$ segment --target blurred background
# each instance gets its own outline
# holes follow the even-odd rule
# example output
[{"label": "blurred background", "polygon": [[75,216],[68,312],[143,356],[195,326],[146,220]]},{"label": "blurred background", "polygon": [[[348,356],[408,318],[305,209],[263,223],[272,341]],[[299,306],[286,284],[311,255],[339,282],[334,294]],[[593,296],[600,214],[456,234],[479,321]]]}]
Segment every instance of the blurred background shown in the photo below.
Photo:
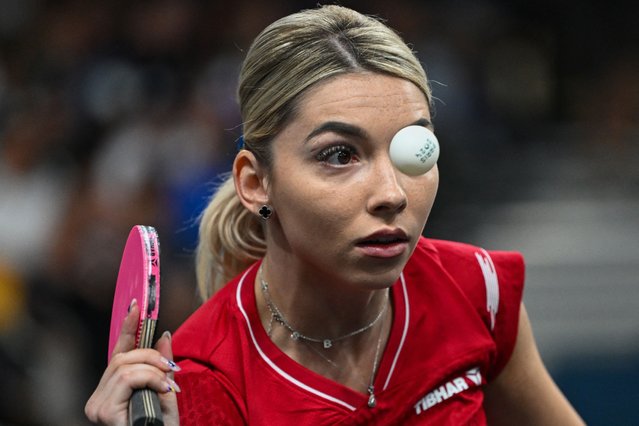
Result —
[{"label": "blurred background", "polygon": [[[161,233],[163,284],[160,329],[174,330],[197,305],[192,254],[196,243],[196,218],[219,178],[230,166],[241,130],[235,97],[237,71],[250,42],[265,25],[284,15],[317,4],[310,1],[97,1],[0,0],[0,361],[4,367],[0,388],[0,425],[86,425],[82,409],[106,365],[111,302],[122,248],[132,224],[154,225]],[[612,2],[545,0],[534,2],[489,0],[429,1],[344,1],[340,3],[383,18],[411,44],[426,67],[437,99],[434,120],[442,147],[440,192],[425,235],[469,242],[491,249],[516,249],[526,256],[528,267],[525,299],[542,355],[561,388],[590,425],[639,425],[639,260],[639,36],[635,22],[639,12],[636,2],[618,8]]]}]

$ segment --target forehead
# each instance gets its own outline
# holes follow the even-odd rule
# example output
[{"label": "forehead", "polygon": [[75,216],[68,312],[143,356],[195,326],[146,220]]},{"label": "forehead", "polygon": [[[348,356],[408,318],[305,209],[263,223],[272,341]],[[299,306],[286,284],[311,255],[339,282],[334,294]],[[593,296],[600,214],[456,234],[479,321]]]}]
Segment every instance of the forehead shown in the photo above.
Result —
[{"label": "forehead", "polygon": [[311,88],[302,97],[298,106],[297,118],[304,121],[319,122],[330,120],[338,120],[350,122],[367,121],[405,121],[409,124],[420,118],[430,118],[428,105],[426,97],[420,89],[410,81],[400,78],[374,73],[351,73],[334,77]]}]

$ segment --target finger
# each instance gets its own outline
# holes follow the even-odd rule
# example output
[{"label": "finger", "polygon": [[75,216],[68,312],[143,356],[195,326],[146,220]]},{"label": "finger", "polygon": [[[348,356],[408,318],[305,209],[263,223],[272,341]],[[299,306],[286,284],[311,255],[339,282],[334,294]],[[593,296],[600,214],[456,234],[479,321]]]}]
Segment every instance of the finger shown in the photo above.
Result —
[{"label": "finger", "polygon": [[179,416],[177,398],[177,393],[173,392],[168,392],[166,393],[158,393],[159,398],[162,409],[164,420],[165,425],[179,425]]},{"label": "finger", "polygon": [[172,372],[179,371],[181,370],[179,366],[173,361],[172,346],[172,337],[170,331],[165,331],[160,338],[156,343],[155,348],[162,355],[163,359],[171,369],[170,377],[173,377]]},{"label": "finger", "polygon": [[[122,419],[127,413],[130,398],[134,389],[149,388],[161,395],[180,391],[174,381],[168,377],[166,372],[148,364],[128,364],[122,366],[113,374],[106,379],[91,397],[85,407],[85,412],[90,421],[110,424],[115,419]],[[177,400],[169,397],[169,401]]]},{"label": "finger", "polygon": [[119,408],[123,404],[128,406],[128,402],[131,397],[133,390],[147,388],[154,390],[159,394],[178,391],[173,381],[169,378],[165,372],[155,367],[145,364],[124,365],[116,371],[107,381],[99,393],[96,397],[96,404],[104,406]]},{"label": "finger", "polygon": [[105,393],[117,399],[124,398],[128,399],[133,389],[138,389],[149,388],[157,392],[162,393],[178,391],[172,379],[168,377],[167,372],[154,366],[146,364],[134,364],[127,365],[119,369],[105,387]]},{"label": "finger", "polygon": [[99,384],[87,403],[85,408],[85,412],[91,421],[95,422],[99,420],[106,423],[106,419],[118,418],[122,413],[126,413],[129,400],[133,390],[131,386],[138,386],[142,383],[152,383],[162,379],[166,373],[152,366],[145,364],[130,364],[118,365],[116,369],[114,366],[120,363],[111,363],[109,367],[101,379]]},{"label": "finger", "polygon": [[175,364],[170,358],[171,356],[170,351],[167,355],[168,357],[163,356],[158,350],[148,348],[146,349],[136,349],[126,352],[122,352],[115,355],[113,357],[105,372],[105,376],[115,374],[116,371],[125,366],[135,364],[144,364],[152,366],[161,370],[166,373],[174,371],[179,371],[180,367]]},{"label": "finger", "polygon": [[[162,408],[165,424],[179,424],[179,417],[177,399],[177,394],[174,392],[167,392],[169,393],[159,394],[160,402]],[[159,353],[167,360],[171,360],[170,363],[175,366],[168,374],[169,378],[173,379],[173,372],[180,371],[180,367],[173,363],[172,344],[172,337],[170,331],[165,331],[157,342],[155,346]],[[174,380],[172,383],[175,387],[176,391],[180,393],[180,387]]]},{"label": "finger", "polygon": [[135,348],[140,310],[136,299],[133,299],[130,306],[129,311],[123,322],[121,331],[112,353],[112,356],[124,352],[129,351]]}]

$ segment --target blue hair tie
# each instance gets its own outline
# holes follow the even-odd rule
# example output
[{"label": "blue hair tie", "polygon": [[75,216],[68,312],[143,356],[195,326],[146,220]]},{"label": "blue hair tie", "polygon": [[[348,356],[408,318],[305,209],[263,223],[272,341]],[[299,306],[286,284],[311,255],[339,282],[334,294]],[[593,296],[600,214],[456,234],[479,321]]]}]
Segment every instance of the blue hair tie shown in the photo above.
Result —
[{"label": "blue hair tie", "polygon": [[243,135],[241,135],[236,141],[236,147],[238,151],[242,150],[244,147],[245,142],[244,139]]}]

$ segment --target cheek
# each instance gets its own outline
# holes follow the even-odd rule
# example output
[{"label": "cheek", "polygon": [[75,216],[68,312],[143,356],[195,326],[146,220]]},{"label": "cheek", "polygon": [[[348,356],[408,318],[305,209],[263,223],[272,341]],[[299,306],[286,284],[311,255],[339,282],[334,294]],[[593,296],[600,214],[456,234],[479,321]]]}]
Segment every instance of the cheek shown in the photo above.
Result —
[{"label": "cheek", "polygon": [[414,206],[414,213],[419,216],[425,216],[424,219],[426,219],[434,203],[438,189],[439,179],[438,171],[435,165],[435,168],[425,175],[411,182],[408,196],[409,202],[409,206]]},{"label": "cheek", "polygon": [[286,182],[286,190],[280,191],[277,195],[280,231],[288,244],[302,251],[321,247],[323,251],[328,252],[338,250],[345,238],[353,232],[357,220],[361,218],[364,208],[363,191],[357,189],[357,185],[341,185],[328,184],[326,181],[291,179]]},{"label": "cheek", "polygon": [[356,206],[362,202],[353,194],[348,195],[337,189],[330,191],[321,191],[308,188],[304,191],[287,191],[280,199],[286,210],[281,214],[282,226],[292,225],[297,227],[304,226],[300,231],[317,231],[321,236],[336,230],[344,230],[355,216],[357,210]]}]

